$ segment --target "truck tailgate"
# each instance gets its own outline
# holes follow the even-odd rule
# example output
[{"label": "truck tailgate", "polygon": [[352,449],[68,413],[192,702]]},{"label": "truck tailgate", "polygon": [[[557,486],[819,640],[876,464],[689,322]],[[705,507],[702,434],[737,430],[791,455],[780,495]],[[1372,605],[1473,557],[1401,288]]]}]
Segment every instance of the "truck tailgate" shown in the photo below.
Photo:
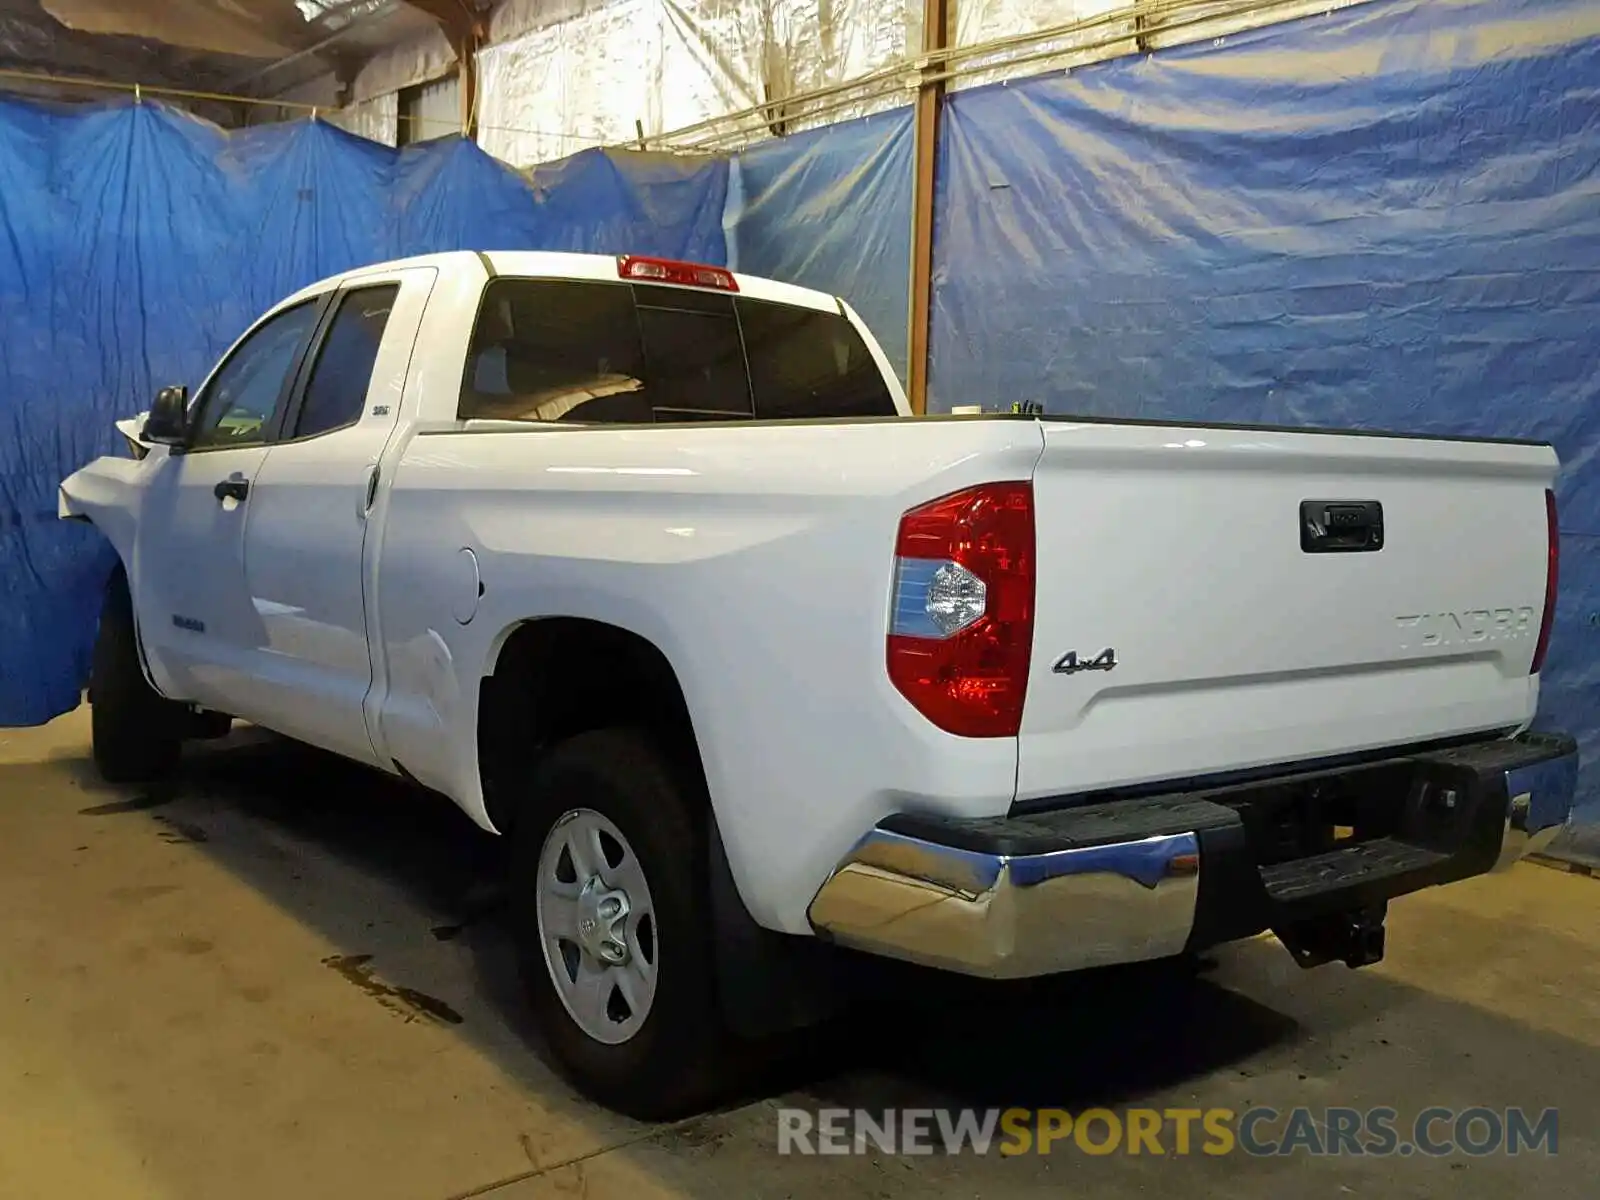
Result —
[{"label": "truck tailgate", "polygon": [[1019,747],[1018,800],[1022,801],[1303,761],[1523,725],[1536,705],[1537,679],[1529,674],[1543,612],[1549,551],[1546,500],[1558,463],[1549,446],[1289,431],[1044,421],[1044,450],[1034,477],[1037,552],[1034,642]]}]

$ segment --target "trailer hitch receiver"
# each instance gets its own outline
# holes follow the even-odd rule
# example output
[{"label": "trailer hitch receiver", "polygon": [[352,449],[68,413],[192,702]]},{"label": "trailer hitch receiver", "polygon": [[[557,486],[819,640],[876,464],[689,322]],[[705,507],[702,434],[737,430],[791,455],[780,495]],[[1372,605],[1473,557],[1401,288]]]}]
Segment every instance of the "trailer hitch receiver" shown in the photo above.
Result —
[{"label": "trailer hitch receiver", "polygon": [[1352,969],[1377,963],[1384,958],[1386,903],[1309,918],[1273,930],[1299,966],[1307,969],[1335,961],[1342,961]]}]

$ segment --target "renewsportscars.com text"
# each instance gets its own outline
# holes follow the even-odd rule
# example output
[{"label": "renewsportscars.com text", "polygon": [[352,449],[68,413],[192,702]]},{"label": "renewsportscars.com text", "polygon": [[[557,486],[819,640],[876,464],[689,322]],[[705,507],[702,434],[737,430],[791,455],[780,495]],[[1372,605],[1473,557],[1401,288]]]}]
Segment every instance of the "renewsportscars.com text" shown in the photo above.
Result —
[{"label": "renewsportscars.com text", "polygon": [[1090,1109],[1077,1113],[1062,1109],[778,1109],[777,1149],[780,1154],[998,1154],[1008,1156],[1057,1153],[1153,1155],[1346,1156],[1424,1156],[1555,1155],[1558,1150],[1559,1114],[1557,1109],[1477,1108],[1428,1107],[1404,1116],[1396,1108],[1298,1107],[1284,1111],[1262,1106],[1245,1110],[1168,1108]]}]

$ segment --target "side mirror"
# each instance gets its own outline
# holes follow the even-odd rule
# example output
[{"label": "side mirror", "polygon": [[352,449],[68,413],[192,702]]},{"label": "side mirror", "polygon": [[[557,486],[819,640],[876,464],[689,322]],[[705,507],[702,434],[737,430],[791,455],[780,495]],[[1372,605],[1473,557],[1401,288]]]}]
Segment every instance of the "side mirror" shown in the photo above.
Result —
[{"label": "side mirror", "polygon": [[143,430],[143,438],[148,442],[172,445],[181,444],[187,438],[188,410],[188,392],[185,386],[170,386],[160,390],[146,418]]}]

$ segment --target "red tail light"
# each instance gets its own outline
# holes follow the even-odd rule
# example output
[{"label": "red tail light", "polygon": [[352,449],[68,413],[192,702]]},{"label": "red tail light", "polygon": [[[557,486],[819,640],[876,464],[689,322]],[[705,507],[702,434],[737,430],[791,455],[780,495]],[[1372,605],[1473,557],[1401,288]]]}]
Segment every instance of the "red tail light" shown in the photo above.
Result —
[{"label": "red tail light", "polygon": [[1543,613],[1530,673],[1536,675],[1541,672],[1547,654],[1555,612],[1559,572],[1559,535],[1557,506],[1553,490],[1546,490],[1546,501],[1548,550],[1547,555],[1547,573]]},{"label": "red tail light", "polygon": [[619,259],[619,277],[625,279],[700,287],[730,292],[739,292],[737,282],[732,273],[722,268],[680,261],[640,256],[624,256]]},{"label": "red tail light", "polygon": [[1016,737],[1022,714],[1031,657],[1035,584],[1035,534],[1032,486],[1027,481],[986,484],[954,493],[905,513],[898,530],[893,605],[887,642],[888,673],[894,685],[926,719],[947,732],[968,737]]}]

